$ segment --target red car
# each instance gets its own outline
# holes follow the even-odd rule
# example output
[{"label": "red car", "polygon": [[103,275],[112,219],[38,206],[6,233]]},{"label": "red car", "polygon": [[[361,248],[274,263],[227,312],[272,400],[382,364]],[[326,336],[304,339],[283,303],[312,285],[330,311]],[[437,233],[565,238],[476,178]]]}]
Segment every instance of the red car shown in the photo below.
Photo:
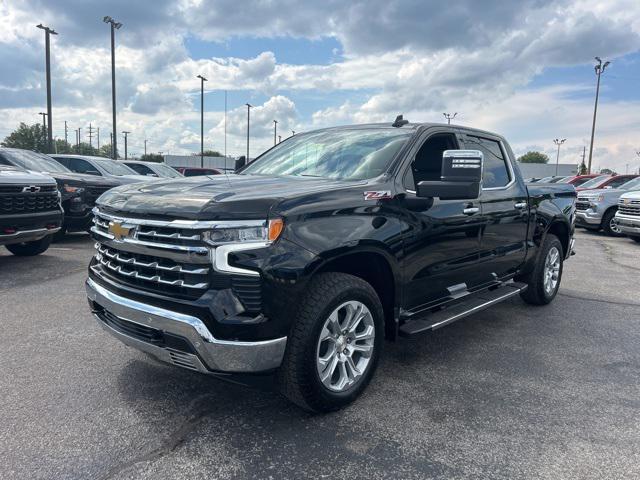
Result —
[{"label": "red car", "polygon": [[577,188],[588,181],[599,176],[598,174],[587,174],[583,175],[578,175],[566,177],[558,182],[559,183],[573,184],[575,188]]},{"label": "red car", "polygon": [[629,181],[639,176],[637,175],[600,175],[584,183],[575,189],[578,191],[590,189],[603,189],[605,188],[610,189],[617,188]]},{"label": "red car", "polygon": [[182,174],[186,177],[195,176],[199,176],[218,175],[223,173],[223,171],[218,169],[211,168],[189,167],[172,167],[177,171]]}]

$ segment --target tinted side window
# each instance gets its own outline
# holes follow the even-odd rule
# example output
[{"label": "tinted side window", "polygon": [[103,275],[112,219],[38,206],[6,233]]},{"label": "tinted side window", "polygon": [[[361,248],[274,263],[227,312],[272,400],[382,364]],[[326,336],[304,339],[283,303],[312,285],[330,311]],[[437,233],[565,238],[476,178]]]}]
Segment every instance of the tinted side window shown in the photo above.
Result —
[{"label": "tinted side window", "polygon": [[69,163],[68,167],[72,170],[78,173],[88,173],[96,175],[101,175],[95,167],[85,160],[77,158],[69,158]]},{"label": "tinted side window", "polygon": [[149,174],[154,175],[154,173],[150,168],[145,165],[139,164],[125,164],[134,170],[138,173],[142,175],[147,175]]},{"label": "tinted side window", "polygon": [[484,154],[483,177],[483,188],[488,188],[501,187],[507,185],[511,179],[504,155],[500,146],[499,142],[485,138],[472,136],[466,136],[466,147],[469,149],[479,150]]},{"label": "tinted side window", "polygon": [[631,177],[623,177],[619,178],[616,178],[610,181],[607,185],[608,186],[612,188],[616,188],[622,185],[631,179]]}]

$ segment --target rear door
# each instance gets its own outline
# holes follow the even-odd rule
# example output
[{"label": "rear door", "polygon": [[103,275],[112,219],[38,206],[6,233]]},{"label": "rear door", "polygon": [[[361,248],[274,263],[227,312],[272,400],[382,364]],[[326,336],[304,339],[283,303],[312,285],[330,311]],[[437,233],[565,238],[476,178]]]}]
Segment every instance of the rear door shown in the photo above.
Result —
[{"label": "rear door", "polygon": [[522,180],[515,172],[512,163],[513,155],[509,147],[501,138],[487,134],[478,134],[474,132],[465,132],[464,137],[465,148],[481,151],[484,155],[482,191],[480,197],[480,204],[483,222],[480,238],[480,252],[479,267],[486,279],[499,279],[513,274],[525,259],[529,211],[527,190]]}]

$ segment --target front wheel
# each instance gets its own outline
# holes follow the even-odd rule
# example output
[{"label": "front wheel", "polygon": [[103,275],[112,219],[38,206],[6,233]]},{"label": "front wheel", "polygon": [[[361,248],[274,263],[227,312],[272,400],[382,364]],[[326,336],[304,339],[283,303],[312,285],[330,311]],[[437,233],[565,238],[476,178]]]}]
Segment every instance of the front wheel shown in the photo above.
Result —
[{"label": "front wheel", "polygon": [[607,211],[604,216],[602,222],[602,228],[609,236],[613,236],[618,237],[623,235],[621,230],[616,221],[615,222],[616,209],[612,209]]},{"label": "front wheel", "polygon": [[631,236],[633,237],[629,237],[637,243],[640,243],[640,236]]},{"label": "front wheel", "polygon": [[295,319],[288,342],[284,360],[279,372],[281,391],[288,399],[307,410],[321,412],[336,410],[354,401],[366,387],[374,374],[382,348],[384,333],[384,322],[383,311],[379,298],[370,284],[357,277],[342,273],[324,273],[318,275],[312,282]]},{"label": "front wheel", "polygon": [[555,297],[559,289],[563,268],[563,248],[561,243],[555,235],[548,233],[543,243],[540,248],[534,269],[524,280],[528,284],[528,288],[521,294],[522,299],[529,304],[538,305],[545,305],[550,303]]},{"label": "front wheel", "polygon": [[48,249],[50,244],[52,240],[52,235],[48,235],[39,240],[28,242],[6,245],[6,248],[13,254],[17,256],[34,256],[42,253]]}]

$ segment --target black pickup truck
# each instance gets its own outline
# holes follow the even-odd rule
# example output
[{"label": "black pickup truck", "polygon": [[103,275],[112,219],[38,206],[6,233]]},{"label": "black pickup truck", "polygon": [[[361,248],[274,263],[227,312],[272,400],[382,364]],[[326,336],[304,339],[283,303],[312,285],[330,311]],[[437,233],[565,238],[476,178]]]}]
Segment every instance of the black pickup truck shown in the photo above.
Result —
[{"label": "black pickup truck", "polygon": [[37,173],[30,173],[12,166],[0,165],[0,245],[4,245],[13,254],[19,256],[28,256],[37,255],[47,250],[51,242],[52,236],[60,229],[62,221],[62,209],[60,203],[60,197],[55,180],[48,176]]},{"label": "black pickup truck", "polygon": [[340,127],[299,134],[280,143],[234,174],[125,186],[111,190],[98,200],[92,233],[97,243],[86,286],[91,309],[101,326],[123,342],[173,365],[213,375],[272,373],[281,391],[292,401],[311,411],[329,411],[353,401],[369,383],[382,352],[383,340],[432,330],[519,294],[530,305],[549,304],[558,292],[564,260],[572,254],[576,192],[571,185],[525,186],[509,144],[499,135],[469,128],[434,124],[410,124],[399,117],[394,123]]}]

